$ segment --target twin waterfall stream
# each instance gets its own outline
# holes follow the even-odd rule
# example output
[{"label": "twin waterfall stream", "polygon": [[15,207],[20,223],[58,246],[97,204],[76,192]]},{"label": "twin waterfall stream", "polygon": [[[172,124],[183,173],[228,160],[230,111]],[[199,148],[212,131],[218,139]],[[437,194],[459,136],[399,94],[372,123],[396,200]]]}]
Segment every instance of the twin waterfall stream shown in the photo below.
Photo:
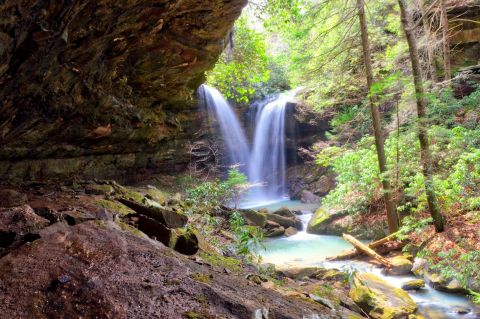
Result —
[{"label": "twin waterfall stream", "polygon": [[228,103],[218,90],[203,84],[200,88],[200,94],[208,113],[209,120],[218,122],[226,154],[226,161],[225,166],[238,166],[240,170],[246,174],[250,183],[255,184],[245,199],[245,205],[250,207],[278,201],[288,199],[286,179],[285,122],[286,104],[296,96],[294,91],[280,95],[272,101],[268,98],[265,103],[258,103],[253,121],[254,127],[253,143],[250,148],[246,135],[236,115]]},{"label": "twin waterfall stream", "polygon": [[[291,237],[274,238],[265,240],[265,249],[258,251],[264,262],[274,263],[278,266],[321,266],[327,268],[349,269],[357,271],[373,273],[399,288],[404,280],[415,279],[413,275],[405,276],[387,276],[378,268],[364,262],[355,261],[325,262],[326,257],[336,255],[342,251],[353,248],[340,237],[308,234],[305,230],[312,213],[317,207],[289,200],[287,187],[286,172],[285,120],[287,104],[295,98],[295,90],[256,103],[250,108],[253,137],[250,144],[244,129],[232,108],[219,91],[204,84],[199,89],[200,99],[208,114],[209,121],[218,125],[225,154],[225,166],[238,166],[240,171],[246,174],[250,183],[256,184],[245,197],[242,206],[247,207],[267,208],[271,212],[283,206],[306,212],[301,217],[304,224],[304,230]],[[480,310],[468,300],[465,296],[437,291],[428,287],[417,292],[409,292],[412,298],[419,306],[419,313],[427,319],[480,319]],[[460,314],[455,310],[459,307],[471,309],[468,314]]]}]

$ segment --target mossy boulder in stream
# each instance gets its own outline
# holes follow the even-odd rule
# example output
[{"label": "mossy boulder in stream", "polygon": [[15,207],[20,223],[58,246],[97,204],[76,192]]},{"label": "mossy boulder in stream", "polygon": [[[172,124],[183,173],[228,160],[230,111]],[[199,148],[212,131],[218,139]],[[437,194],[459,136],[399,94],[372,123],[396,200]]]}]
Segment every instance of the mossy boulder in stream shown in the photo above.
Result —
[{"label": "mossy boulder in stream", "polygon": [[351,288],[349,295],[357,304],[373,318],[380,319],[394,319],[405,318],[414,313],[418,309],[417,305],[406,292],[401,289],[393,287],[388,283],[377,276],[369,273],[359,273],[354,275]]},{"label": "mossy boulder in stream", "polygon": [[253,226],[264,227],[266,223],[267,219],[267,218],[266,214],[250,209],[243,209],[239,211],[240,214],[247,224]]},{"label": "mossy boulder in stream", "polygon": [[358,216],[350,214],[347,210],[342,210],[328,209],[322,205],[313,215],[307,227],[307,232],[309,233],[321,235],[333,235],[340,236],[344,233],[348,233],[360,239],[366,239],[373,240],[382,238],[386,236],[387,226],[385,220],[378,220],[373,223],[366,224],[358,222]]}]

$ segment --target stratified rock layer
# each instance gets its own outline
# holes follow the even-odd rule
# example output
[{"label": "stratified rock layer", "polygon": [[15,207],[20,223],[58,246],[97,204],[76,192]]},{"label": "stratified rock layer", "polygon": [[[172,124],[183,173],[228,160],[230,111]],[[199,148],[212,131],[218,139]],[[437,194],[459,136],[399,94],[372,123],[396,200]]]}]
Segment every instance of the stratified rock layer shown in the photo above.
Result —
[{"label": "stratified rock layer", "polygon": [[197,115],[192,108],[192,93],[204,78],[204,71],[212,67],[226,44],[224,39],[247,0],[131,0],[71,1],[5,0],[0,7],[0,178],[15,180],[35,180],[47,178],[63,178],[68,175],[127,178],[129,174],[138,174],[138,168],[165,170],[180,168],[187,162],[186,143],[193,134]]}]

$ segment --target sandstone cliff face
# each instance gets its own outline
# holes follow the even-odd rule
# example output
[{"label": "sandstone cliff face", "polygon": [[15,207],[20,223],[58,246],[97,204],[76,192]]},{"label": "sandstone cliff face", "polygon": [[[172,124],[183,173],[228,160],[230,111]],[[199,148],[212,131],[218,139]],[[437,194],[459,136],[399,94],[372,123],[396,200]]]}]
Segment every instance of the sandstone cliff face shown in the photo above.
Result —
[{"label": "sandstone cliff face", "polygon": [[103,178],[134,175],[141,169],[156,169],[167,171],[181,167],[188,161],[185,151],[185,143],[195,130],[197,119],[192,94],[203,79],[203,72],[212,67],[225,45],[225,38],[247,0],[87,0],[75,1],[37,0],[5,0],[0,5],[0,179],[17,180],[33,180],[74,176]]}]

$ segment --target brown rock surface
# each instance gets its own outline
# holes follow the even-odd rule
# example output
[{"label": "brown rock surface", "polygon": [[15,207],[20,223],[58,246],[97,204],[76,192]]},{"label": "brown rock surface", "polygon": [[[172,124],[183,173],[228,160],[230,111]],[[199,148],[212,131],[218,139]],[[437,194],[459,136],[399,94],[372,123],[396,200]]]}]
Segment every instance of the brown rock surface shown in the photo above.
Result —
[{"label": "brown rock surface", "polygon": [[213,66],[225,45],[225,38],[247,0],[218,1],[214,0],[137,0],[67,1],[5,0],[0,8],[0,178],[14,180],[60,179],[70,175],[79,175],[90,178],[120,177],[127,179],[141,168],[173,171],[184,166],[188,160],[185,144],[195,128],[196,115],[192,108],[192,93],[202,81],[204,72]]},{"label": "brown rock surface", "polygon": [[257,309],[268,309],[269,318],[298,318],[326,313],[325,307],[293,298],[288,298],[245,280],[243,276],[212,270],[211,266],[200,264],[178,254],[159,243],[122,230],[112,222],[101,223],[92,221],[66,228],[61,226],[57,232],[52,232],[31,244],[23,246],[12,253],[0,259],[0,312],[4,318],[180,318],[217,318],[251,318]]}]

